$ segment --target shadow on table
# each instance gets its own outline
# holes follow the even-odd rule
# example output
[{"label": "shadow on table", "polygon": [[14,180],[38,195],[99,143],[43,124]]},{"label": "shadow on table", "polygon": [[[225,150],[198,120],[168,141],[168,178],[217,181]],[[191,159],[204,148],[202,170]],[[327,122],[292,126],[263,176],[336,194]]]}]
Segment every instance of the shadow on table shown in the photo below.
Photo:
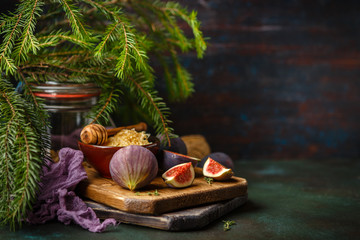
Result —
[{"label": "shadow on table", "polygon": [[251,200],[248,200],[244,205],[234,210],[232,213],[237,214],[255,212],[259,211],[265,208],[259,204]]}]

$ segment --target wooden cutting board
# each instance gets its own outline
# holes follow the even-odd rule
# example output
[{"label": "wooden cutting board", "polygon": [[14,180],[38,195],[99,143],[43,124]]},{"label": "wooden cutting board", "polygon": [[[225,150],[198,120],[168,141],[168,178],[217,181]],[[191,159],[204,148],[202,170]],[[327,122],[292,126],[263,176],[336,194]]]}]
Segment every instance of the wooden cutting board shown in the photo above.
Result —
[{"label": "wooden cutting board", "polygon": [[105,205],[88,200],[85,201],[88,207],[91,207],[95,212],[98,218],[102,219],[113,218],[122,223],[130,224],[154,228],[169,231],[181,231],[199,229],[205,226],[244,204],[247,200],[247,196],[242,196],[228,200],[181,210],[162,214],[158,216],[137,214],[121,211]]},{"label": "wooden cutting board", "polygon": [[[247,181],[243,178],[233,176],[230,180],[222,182],[214,182],[209,185],[199,173],[199,169],[197,169],[197,175],[192,185],[189,187],[181,189],[174,189],[167,186],[164,182],[161,177],[157,177],[147,186],[135,192],[125,189],[116,184],[113,180],[101,177],[95,169],[86,164],[85,169],[89,178],[80,183],[77,190],[80,194],[96,202],[101,203],[119,210],[131,213],[154,215],[158,215],[181,209],[232,199],[238,197],[247,195]],[[159,193],[156,196],[155,192]]]}]

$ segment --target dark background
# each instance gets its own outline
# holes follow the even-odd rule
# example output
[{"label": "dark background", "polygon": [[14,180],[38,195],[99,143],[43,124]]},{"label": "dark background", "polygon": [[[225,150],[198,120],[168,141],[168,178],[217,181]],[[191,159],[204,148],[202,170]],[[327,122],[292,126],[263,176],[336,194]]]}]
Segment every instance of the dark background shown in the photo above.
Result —
[{"label": "dark background", "polygon": [[210,37],[208,50],[204,60],[198,60],[193,56],[184,56],[184,63],[193,75],[195,83],[196,93],[184,104],[171,104],[174,122],[174,127],[179,134],[203,134],[207,139],[213,151],[224,151],[237,160],[248,159],[278,159],[307,158],[319,159],[330,158],[358,158],[360,147],[360,31],[360,1],[320,0],[280,0],[276,1],[256,0],[212,0],[192,1],[180,1],[189,7],[197,10],[205,37]]},{"label": "dark background", "polygon": [[[227,152],[235,160],[252,159],[283,159],[306,158],[320,159],[329,158],[359,158],[360,142],[360,82],[360,13],[360,2],[356,0],[231,0],[185,0],[179,2],[191,9],[197,9],[204,36],[209,37],[208,50],[203,60],[199,60],[192,54],[182,56],[182,61],[193,75],[196,92],[187,102],[169,104],[172,110],[171,118],[174,122],[173,126],[179,135],[200,134],[205,136],[213,151]],[[10,10],[14,1],[7,1],[1,0],[1,11]]]}]

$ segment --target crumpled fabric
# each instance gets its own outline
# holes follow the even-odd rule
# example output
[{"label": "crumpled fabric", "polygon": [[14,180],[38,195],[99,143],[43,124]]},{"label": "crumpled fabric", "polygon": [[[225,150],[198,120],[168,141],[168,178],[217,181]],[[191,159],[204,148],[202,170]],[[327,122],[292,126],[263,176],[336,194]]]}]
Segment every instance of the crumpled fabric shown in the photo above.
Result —
[{"label": "crumpled fabric", "polygon": [[75,194],[74,190],[79,182],[87,178],[87,175],[82,165],[83,159],[83,154],[80,150],[76,150],[69,148],[64,148],[59,151],[59,162],[55,163],[50,161],[47,162],[43,169],[43,175],[40,184],[40,190],[37,201],[33,207],[33,211],[29,215],[27,221],[32,224],[42,224],[48,221],[56,218],[61,222],[67,225],[73,222],[92,232],[101,232],[105,230],[107,226],[117,224],[116,220],[111,218],[105,220],[101,223],[92,209],[85,204],[82,199]]}]

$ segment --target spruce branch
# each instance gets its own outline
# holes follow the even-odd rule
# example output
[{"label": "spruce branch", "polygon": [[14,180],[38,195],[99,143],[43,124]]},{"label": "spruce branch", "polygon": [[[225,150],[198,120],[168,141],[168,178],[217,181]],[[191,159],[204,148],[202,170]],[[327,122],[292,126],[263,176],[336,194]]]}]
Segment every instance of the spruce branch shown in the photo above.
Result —
[{"label": "spruce branch", "polygon": [[115,6],[114,6],[111,8],[108,7],[108,6],[116,3],[118,1],[109,1],[107,2],[101,1],[102,3],[97,2],[92,0],[84,0],[86,3],[93,7],[93,8],[88,11],[87,13],[93,12],[93,11],[97,10],[101,12],[107,19],[112,20],[116,20],[118,19],[120,14],[122,13],[119,7]]},{"label": "spruce branch", "polygon": [[6,74],[11,74],[15,72],[16,67],[13,60],[9,56],[13,47],[16,35],[18,34],[17,30],[20,20],[22,16],[22,13],[19,13],[15,23],[11,22],[7,24],[6,25],[6,21],[4,21],[4,26],[8,25],[8,29],[11,29],[11,31],[5,30],[1,33],[5,33],[4,40],[0,47],[0,53],[1,51],[0,60],[0,72],[5,71]]},{"label": "spruce branch", "polygon": [[194,91],[193,87],[193,83],[191,81],[191,76],[187,71],[186,69],[182,67],[178,60],[176,51],[174,49],[172,52],[171,50],[171,55],[172,61],[174,65],[176,76],[174,80],[175,80],[176,84],[173,84],[177,87],[177,91],[178,95],[174,97],[176,98],[174,99],[184,100],[190,96]]},{"label": "spruce branch", "polygon": [[[152,125],[156,134],[164,134],[169,142],[170,136],[174,136],[174,131],[171,127],[170,110],[156,88],[155,81],[164,80],[171,100],[183,100],[189,97],[194,91],[191,75],[181,64],[180,53],[195,50],[199,59],[203,56],[206,46],[195,11],[190,12],[178,3],[169,1],[134,0],[130,1],[72,0],[21,0],[14,12],[0,17],[0,104],[1,108],[0,123],[0,172],[4,173],[0,178],[0,223],[10,225],[12,229],[23,221],[30,210],[38,189],[38,182],[50,145],[48,113],[44,108],[42,100],[36,97],[32,91],[32,85],[46,83],[50,81],[62,83],[96,83],[102,90],[97,104],[88,115],[94,122],[107,123],[108,119],[125,107],[128,112],[124,118],[140,117]],[[164,77],[160,76],[152,69],[155,55],[164,71]],[[22,91],[17,91],[12,84],[22,85]],[[178,22],[185,22],[187,30]]]},{"label": "spruce branch", "polygon": [[89,42],[85,41],[80,38],[76,37],[78,36],[69,35],[69,34],[65,32],[63,33],[60,32],[55,34],[39,37],[38,41],[42,40],[45,41],[41,43],[42,45],[46,46],[56,45],[59,43],[61,43],[61,40],[68,41],[77,45],[84,48],[91,48],[92,46],[93,45]]},{"label": "spruce branch", "polygon": [[206,44],[201,32],[199,28],[200,28],[200,23],[197,19],[197,13],[196,11],[192,11],[190,15],[187,11],[186,8],[181,7],[180,4],[173,2],[168,2],[163,9],[172,13],[180,17],[185,21],[186,21],[191,28],[193,32],[193,34],[195,38],[195,45],[197,53],[199,58],[202,58],[206,49]]},{"label": "spruce branch", "polygon": [[105,50],[105,45],[106,47],[107,42],[111,41],[115,41],[118,37],[115,36],[117,28],[120,24],[120,22],[115,22],[115,23],[108,25],[105,35],[102,40],[97,46],[95,50],[95,54],[94,55],[99,58],[102,56],[103,50]]},{"label": "spruce branch", "polygon": [[100,95],[100,97],[99,102],[102,103],[94,107],[93,112],[92,110],[88,117],[93,120],[89,123],[94,123],[96,122],[103,123],[107,124],[111,115],[111,113],[116,107],[119,103],[118,97],[119,99],[119,97],[122,93],[120,89],[113,88],[110,92],[105,89],[104,93]]},{"label": "spruce branch", "polygon": [[23,18],[24,22],[26,23],[23,30],[22,35],[17,44],[12,55],[16,62],[19,63],[23,60],[26,61],[27,57],[28,57],[27,53],[31,50],[34,54],[39,49],[38,44],[39,44],[35,36],[34,35],[34,31],[36,23],[36,16],[39,16],[41,9],[40,7],[43,5],[43,2],[38,0],[32,0],[30,1],[25,1],[28,5],[30,12],[25,11]]},{"label": "spruce branch", "polygon": [[157,96],[158,95],[157,91],[153,90],[152,91],[148,89],[148,82],[141,73],[140,73],[132,77],[128,77],[129,81],[126,81],[131,92],[136,94],[140,100],[140,105],[143,111],[148,113],[151,117],[156,132],[160,132],[164,134],[168,142],[170,142],[170,136],[173,129],[168,126],[172,122],[168,118],[169,113],[170,115],[169,109],[164,102],[162,98]]},{"label": "spruce branch", "polygon": [[89,35],[83,24],[81,19],[82,15],[78,8],[68,0],[54,0],[59,3],[60,3],[69,21],[74,34],[80,39],[82,39],[89,36]]},{"label": "spruce branch", "polygon": [[[21,225],[22,221],[26,216],[36,198],[35,194],[38,188],[38,184],[40,177],[43,158],[46,154],[45,148],[50,141],[43,137],[47,136],[45,127],[40,127],[41,123],[37,123],[38,119],[42,115],[35,115],[31,113],[34,107],[28,103],[32,99],[24,99],[12,89],[11,84],[1,78],[0,81],[0,91],[1,119],[0,124],[1,136],[0,143],[2,155],[0,159],[0,171],[6,175],[0,179],[0,185],[1,193],[0,200],[0,222],[3,224],[9,224],[11,229],[15,229],[17,224]],[[39,128],[44,132],[38,132]]]}]

